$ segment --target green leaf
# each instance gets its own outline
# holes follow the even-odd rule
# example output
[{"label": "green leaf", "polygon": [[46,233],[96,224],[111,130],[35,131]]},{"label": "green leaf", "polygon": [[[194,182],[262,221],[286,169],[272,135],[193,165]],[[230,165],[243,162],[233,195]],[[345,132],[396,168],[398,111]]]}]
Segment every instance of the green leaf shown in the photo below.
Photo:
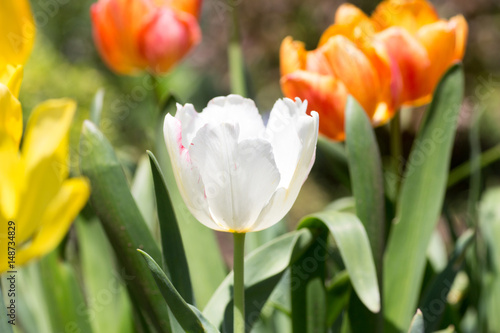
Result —
[{"label": "green leaf", "polygon": [[327,230],[333,237],[337,246],[350,277],[351,283],[356,293],[365,306],[371,311],[375,313],[380,311],[380,296],[375,267],[367,234],[362,224],[356,216],[352,214],[333,211],[327,211],[311,215],[302,220],[299,225],[299,229],[304,228]]},{"label": "green leaf", "polygon": [[484,292],[482,297],[484,305],[483,309],[486,313],[487,332],[500,332],[500,242],[499,244],[500,236],[500,186],[487,191],[481,200],[479,214],[479,228],[486,243],[491,265],[491,270],[483,273],[483,284]]},{"label": "green leaf", "polygon": [[[245,289],[246,323],[249,330],[259,316],[262,307],[283,275],[284,271],[299,258],[302,253],[308,248],[312,240],[312,234],[307,230],[300,230],[291,232],[275,239],[247,255],[245,259]],[[232,297],[233,273],[231,272],[224,280],[212,297],[203,311],[203,313],[216,327],[220,327],[224,324],[224,332],[232,332]]]},{"label": "green leaf", "polygon": [[160,226],[162,245],[164,264],[164,268],[168,273],[173,284],[187,303],[194,303],[194,298],[191,283],[188,265],[180,232],[175,214],[166,184],[158,162],[152,152],[148,151],[153,177],[156,196],[158,216]]},{"label": "green leaf", "polygon": [[94,96],[90,109],[90,119],[93,123],[98,125],[100,121],[103,107],[103,104],[105,92],[104,88],[102,88],[98,90]]},{"label": "green leaf", "polygon": [[[375,264],[380,290],[382,286],[382,266],[385,237],[385,207],[384,186],[381,159],[377,141],[374,133],[372,124],[363,108],[353,97],[349,96],[346,104],[345,121],[347,156],[349,164],[349,170],[353,193],[355,200],[356,214],[363,224],[368,236]],[[355,331],[362,331],[383,332],[383,313],[371,314],[354,294],[349,306],[351,325]]]},{"label": "green leaf", "polygon": [[[379,272],[381,271],[384,245],[385,229],[385,205],[382,168],[380,153],[372,125],[366,113],[357,101],[350,95],[346,105],[346,117],[345,122],[347,155],[349,163],[349,171],[352,185],[352,189],[355,200],[356,214],[362,223],[368,235],[377,270]],[[379,273],[379,279],[382,277]]]},{"label": "green leaf", "polygon": [[160,239],[154,236],[159,236],[159,230],[156,218],[156,211],[153,179],[149,159],[147,155],[143,155],[140,159],[137,166],[131,186],[131,192],[140,211],[148,227],[154,238],[158,240],[158,244]]},{"label": "green leaf", "polygon": [[82,311],[82,307],[85,303],[82,292],[80,288],[73,268],[66,262],[62,262],[58,257],[56,249],[41,259],[40,263],[41,271],[41,278],[46,302],[50,307],[49,315],[53,332],[62,332],[79,329],[83,332],[93,333],[86,311]]},{"label": "green leaf", "polygon": [[399,331],[406,331],[409,325],[417,304],[426,262],[426,253],[431,235],[439,219],[446,188],[446,182],[457,121],[463,94],[464,79],[461,67],[457,65],[451,68],[443,77],[437,88],[423,124],[414,143],[410,156],[396,211],[396,217],[389,236],[384,262],[384,307],[386,322],[386,330]]},{"label": "green leaf", "polygon": [[159,129],[157,141],[158,146],[155,155],[161,167],[167,186],[177,219],[179,228],[181,233],[184,247],[190,272],[192,272],[191,279],[197,307],[203,308],[227,274],[227,270],[220,252],[219,246],[214,231],[208,228],[195,219],[186,206],[177,187],[170,160],[168,155],[163,136],[163,131]]},{"label": "green leaf", "polygon": [[146,263],[137,254],[135,249],[140,248],[148,252],[157,260],[161,260],[161,253],[148,229],[128,187],[124,172],[109,142],[97,128],[90,121],[84,121],[80,145],[80,166],[83,174],[90,180],[92,191],[90,202],[101,222],[118,259],[133,299],[137,301],[139,306],[159,332],[170,332],[168,310],[152,276],[148,271]]},{"label": "green leaf", "polygon": [[[100,223],[96,218],[89,220],[79,217],[75,224],[77,230],[78,240],[78,247],[81,260],[81,266],[88,310],[87,310],[91,317],[91,323],[94,333],[133,333],[132,308],[131,303],[126,290],[125,285],[117,269],[113,251],[106,237],[106,235]],[[109,318],[115,318],[111,322]]]},{"label": "green leaf", "polygon": [[417,311],[412,320],[409,328],[408,333],[424,333],[425,331],[424,319],[422,313],[418,308]]},{"label": "green leaf", "polygon": [[348,188],[351,188],[351,182],[349,174],[348,162],[345,149],[341,143],[332,141],[325,137],[319,136],[317,145],[318,149],[318,161],[322,158],[324,159],[328,167],[328,171],[342,184]]},{"label": "green leaf", "polygon": [[331,327],[347,306],[351,292],[351,286],[349,278],[347,271],[343,271],[335,275],[327,289],[327,327]]},{"label": "green leaf", "polygon": [[[420,304],[420,308],[424,314],[426,319],[426,331],[431,332],[435,330],[439,324],[445,308],[444,300],[450,291],[456,275],[462,267],[461,263],[463,259],[465,251],[472,242],[474,238],[474,233],[470,228],[458,239],[454,250],[444,270],[434,278],[430,286],[424,295]],[[436,311],[436,307],[432,305],[436,302],[443,302],[442,311]]]},{"label": "green leaf", "polygon": [[185,331],[194,333],[213,332],[219,332],[208,320],[206,320],[203,316],[196,308],[186,303],[186,302],[179,293],[152,257],[145,252],[138,249],[144,258],[164,298],[178,322]]},{"label": "green leaf", "polygon": [[326,332],[326,306],[325,287],[322,278],[315,278],[307,284],[306,290],[307,318],[307,333],[322,333]]}]

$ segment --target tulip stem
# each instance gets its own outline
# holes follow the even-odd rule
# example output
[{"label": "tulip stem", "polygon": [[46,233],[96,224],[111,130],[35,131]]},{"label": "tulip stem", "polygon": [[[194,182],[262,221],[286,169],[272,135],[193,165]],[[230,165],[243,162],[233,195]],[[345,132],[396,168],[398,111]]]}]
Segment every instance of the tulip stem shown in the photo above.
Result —
[{"label": "tulip stem", "polygon": [[234,6],[231,1],[230,3],[232,15],[232,29],[228,49],[229,68],[230,74],[231,92],[242,96],[247,98],[247,91],[245,77],[245,72],[243,56],[240,39],[238,11],[235,4]]},{"label": "tulip stem", "polygon": [[234,328],[233,333],[245,333],[245,310],[244,287],[244,251],[245,233],[233,233],[234,239],[234,251],[233,264],[234,280],[233,294],[234,302]]},{"label": "tulip stem", "polygon": [[393,170],[395,177],[395,201],[397,201],[401,184],[402,176],[403,163],[402,146],[401,123],[400,114],[400,110],[398,110],[390,122],[391,149],[392,164]]}]

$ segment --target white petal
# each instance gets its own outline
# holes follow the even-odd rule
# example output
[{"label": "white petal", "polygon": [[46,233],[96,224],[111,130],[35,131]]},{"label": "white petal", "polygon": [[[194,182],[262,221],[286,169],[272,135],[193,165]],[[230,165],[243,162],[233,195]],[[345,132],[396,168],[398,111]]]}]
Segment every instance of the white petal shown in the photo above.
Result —
[{"label": "white petal", "polygon": [[165,117],[164,128],[164,136],[166,145],[170,158],[176,182],[182,197],[188,208],[196,219],[208,227],[217,230],[225,230],[214,222],[210,215],[206,198],[204,192],[204,185],[197,168],[192,163],[188,151],[183,145],[182,141],[181,122],[169,114]]},{"label": "white petal", "polygon": [[307,101],[303,103],[298,98],[296,102],[286,98],[276,102],[272,109],[266,129],[265,138],[271,142],[276,162],[281,175],[280,187],[288,188],[291,180],[295,172],[300,155],[303,149],[304,139],[300,134],[304,129],[309,130],[314,122],[313,118],[306,115],[307,105]]},{"label": "white petal", "polygon": [[182,143],[184,147],[189,147],[198,130],[207,123],[203,118],[194,108],[192,104],[187,104],[183,106],[177,103],[177,109],[175,117],[177,119],[181,122],[182,130]]},{"label": "white petal", "polygon": [[253,101],[242,97],[238,95],[230,95],[226,97],[217,97],[211,100],[202,112],[202,117],[208,122],[212,123],[213,125],[223,123],[238,124],[240,129],[238,141],[251,138],[257,138],[265,129],[262,119]]},{"label": "white petal", "polygon": [[189,149],[193,164],[198,167],[205,186],[206,194],[211,215],[217,224],[227,226],[228,231],[245,232],[252,231],[253,225],[263,208],[269,201],[280,181],[280,176],[275,163],[270,143],[262,139],[257,139],[244,140],[238,143],[239,131],[238,125],[224,123],[217,125],[208,124],[199,130]]},{"label": "white petal", "polygon": [[275,193],[269,202],[264,208],[254,226],[253,232],[267,228],[278,222],[288,213],[295,201],[303,184],[307,178],[314,162],[315,158],[316,146],[318,134],[319,117],[317,113],[313,111],[311,117],[307,116],[311,121],[301,121],[301,126],[299,126],[297,134],[300,139],[302,146],[295,168],[288,187],[280,187]]}]

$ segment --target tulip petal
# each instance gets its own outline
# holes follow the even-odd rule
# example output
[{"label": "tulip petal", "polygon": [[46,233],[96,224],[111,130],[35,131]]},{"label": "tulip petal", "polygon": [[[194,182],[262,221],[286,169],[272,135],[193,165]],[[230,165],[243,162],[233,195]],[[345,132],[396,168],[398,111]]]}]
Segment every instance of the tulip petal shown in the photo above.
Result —
[{"label": "tulip petal", "polygon": [[299,136],[304,127],[311,127],[310,123],[314,123],[314,118],[306,114],[307,108],[307,100],[303,104],[298,97],[295,102],[290,99],[286,98],[276,102],[273,107],[266,127],[265,138],[270,141],[273,149],[275,161],[281,176],[279,187],[288,188],[295,171],[303,146],[303,142],[304,138]]},{"label": "tulip petal", "polygon": [[211,100],[201,114],[205,121],[209,121],[213,124],[225,123],[238,124],[239,128],[239,136],[238,140],[241,141],[245,139],[258,137],[265,129],[263,121],[255,104],[251,99],[244,98],[238,95],[230,95],[225,97],[217,97]]},{"label": "tulip petal", "polygon": [[16,65],[25,63],[31,52],[34,42],[36,30],[30,6],[29,1],[25,0],[16,0],[14,1],[1,1],[0,16],[0,21],[2,25],[2,32],[0,35],[0,63],[6,63]]},{"label": "tulip petal", "polygon": [[426,74],[427,76],[427,83],[423,86],[427,89],[423,92],[423,96],[427,95],[429,99],[437,84],[441,77],[452,64],[455,60],[456,46],[456,38],[455,24],[442,21],[440,21],[435,23],[424,26],[417,32],[416,37],[426,50],[429,58],[431,60],[429,70]]},{"label": "tulip petal", "polygon": [[454,26],[456,33],[455,51],[454,58],[456,60],[461,60],[463,59],[467,42],[468,32],[468,25],[465,19],[461,14],[450,19],[450,23]]},{"label": "tulip petal", "polygon": [[192,15],[196,18],[200,17],[199,16],[202,3],[202,0],[171,0],[169,1],[168,1],[170,6],[180,11],[188,13]]},{"label": "tulip petal", "polygon": [[425,101],[422,100],[425,96],[428,89],[427,77],[431,64],[426,49],[412,36],[406,30],[396,27],[392,27],[377,34],[376,38],[384,44],[390,56],[398,65],[400,78],[402,86],[402,91],[399,101],[404,104],[417,104]]},{"label": "tulip petal", "polygon": [[[18,153],[17,149],[0,149],[0,217],[10,220],[15,217],[19,207],[19,194],[23,186],[24,164]],[[0,233],[4,232],[6,230],[1,230]]]},{"label": "tulip petal", "polygon": [[280,174],[275,163],[271,144],[267,141],[262,139],[249,139],[238,142],[240,137],[238,124],[223,123],[218,125],[208,124],[198,131],[189,150],[194,165],[199,166],[200,173],[204,184],[210,211],[213,218],[219,225],[228,227],[226,231],[235,232],[245,232],[252,231],[252,227],[262,209],[270,199],[280,182]]},{"label": "tulip petal", "polygon": [[171,9],[167,7],[162,7],[156,11],[154,16],[144,27],[141,31],[138,37],[139,47],[141,53],[147,61],[149,70],[155,73],[163,73],[169,70],[196,45],[201,41],[201,32],[197,20],[193,15]]},{"label": "tulip petal", "polygon": [[392,26],[398,26],[407,30],[410,34],[414,34],[422,27],[428,24],[433,23],[439,20],[439,16],[433,6],[427,0],[386,0],[378,5],[371,17],[380,30],[388,28]]},{"label": "tulip petal", "polygon": [[2,69],[2,65],[0,65],[0,83],[6,85],[11,92],[14,96],[14,97],[18,98],[23,76],[23,65],[18,65],[14,66],[6,63]]},{"label": "tulip petal", "polygon": [[303,100],[308,100],[309,109],[317,111],[323,119],[319,125],[320,132],[334,140],[343,140],[345,135],[344,130],[344,107],[349,93],[343,83],[331,76],[321,75],[316,73],[303,71],[298,71],[283,77],[280,82],[282,90],[285,96],[291,99],[298,97]]},{"label": "tulip petal", "polygon": [[16,265],[22,265],[30,260],[40,257],[51,251],[58,245],[69,229],[72,222],[76,217],[87,201],[90,194],[90,187],[88,181],[83,178],[74,178],[64,181],[58,193],[53,199],[41,217],[39,217],[40,221],[40,228],[29,244],[26,247],[18,249],[16,260]]},{"label": "tulip petal", "polygon": [[17,152],[21,138],[23,125],[22,118],[22,111],[20,103],[5,84],[0,83],[0,150],[9,150]]},{"label": "tulip petal", "polygon": [[123,74],[132,74],[146,67],[147,63],[145,59],[139,54],[138,37],[145,24],[151,20],[155,7],[152,2],[143,0],[135,1],[109,0],[101,0],[91,6],[91,15],[93,31],[93,37],[97,48],[101,56],[108,66],[116,72]]},{"label": "tulip petal", "polygon": [[[303,184],[307,178],[315,160],[316,146],[318,135],[319,117],[317,113],[313,111],[308,119],[301,118],[300,124],[297,128],[297,133],[301,143],[301,152],[295,165],[295,170],[287,188],[280,187],[274,194],[262,211],[254,227],[253,231],[257,231],[265,229],[280,221],[288,212],[294,203],[298,195]],[[300,105],[298,109],[303,109]]]},{"label": "tulip petal", "polygon": [[27,126],[21,154],[26,164],[26,187],[22,195],[23,201],[23,208],[19,210],[17,218],[19,227],[17,236],[19,243],[31,237],[32,233],[39,228],[40,218],[51,200],[59,191],[61,185],[68,175],[68,138],[70,126],[76,107],[74,101],[65,99],[47,101],[37,106],[33,111]]},{"label": "tulip petal", "polygon": [[289,36],[282,41],[280,48],[280,71],[282,76],[293,72],[297,70],[304,69],[305,66],[306,52],[304,43],[297,41],[295,41]]},{"label": "tulip petal", "polygon": [[346,25],[363,21],[369,19],[364,12],[356,6],[352,4],[348,3],[342,3],[338,8],[335,14],[335,24],[340,25]]},{"label": "tulip petal", "polygon": [[169,114],[165,117],[164,128],[164,136],[166,145],[170,158],[173,169],[173,173],[180,193],[189,210],[195,218],[203,224],[210,228],[223,231],[226,227],[217,225],[212,218],[209,211],[207,199],[204,194],[205,188],[198,169],[192,162],[189,152],[183,144],[182,125],[178,118],[174,118]]},{"label": "tulip petal", "polygon": [[338,35],[329,39],[327,43],[313,52],[318,52],[323,53],[330,65],[335,76],[341,80],[351,95],[353,95],[371,118],[375,110],[379,100],[380,84],[377,73],[374,67],[366,55],[352,42],[344,36]]},{"label": "tulip petal", "polygon": [[174,117],[180,121],[182,128],[182,145],[185,147],[189,147],[197,132],[200,128],[206,124],[205,120],[194,108],[192,104],[187,104],[183,106],[177,103],[177,111]]}]

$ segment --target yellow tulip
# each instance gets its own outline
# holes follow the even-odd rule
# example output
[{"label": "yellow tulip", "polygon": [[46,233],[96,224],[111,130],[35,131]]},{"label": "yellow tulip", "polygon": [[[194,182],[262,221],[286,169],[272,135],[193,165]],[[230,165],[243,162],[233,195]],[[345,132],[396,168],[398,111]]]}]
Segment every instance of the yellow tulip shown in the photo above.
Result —
[{"label": "yellow tulip", "polygon": [[20,66],[5,66],[11,73],[10,78],[5,72],[0,74],[0,138],[0,253],[0,273],[12,269],[7,254],[10,246],[15,248],[14,268],[32,259],[42,256],[56,247],[68,230],[71,223],[88,199],[90,191],[88,181],[81,177],[68,179],[68,142],[70,125],[77,105],[70,99],[49,100],[41,104],[34,109],[28,122],[21,150],[19,146],[22,133],[22,112],[17,96],[22,70]]},{"label": "yellow tulip", "polygon": [[[24,64],[29,56],[34,43],[35,31],[35,27],[33,18],[30,7],[29,1],[25,0],[0,0],[0,20],[1,24],[0,45],[0,67],[7,64],[16,65]],[[4,69],[0,68],[0,72]]]}]

